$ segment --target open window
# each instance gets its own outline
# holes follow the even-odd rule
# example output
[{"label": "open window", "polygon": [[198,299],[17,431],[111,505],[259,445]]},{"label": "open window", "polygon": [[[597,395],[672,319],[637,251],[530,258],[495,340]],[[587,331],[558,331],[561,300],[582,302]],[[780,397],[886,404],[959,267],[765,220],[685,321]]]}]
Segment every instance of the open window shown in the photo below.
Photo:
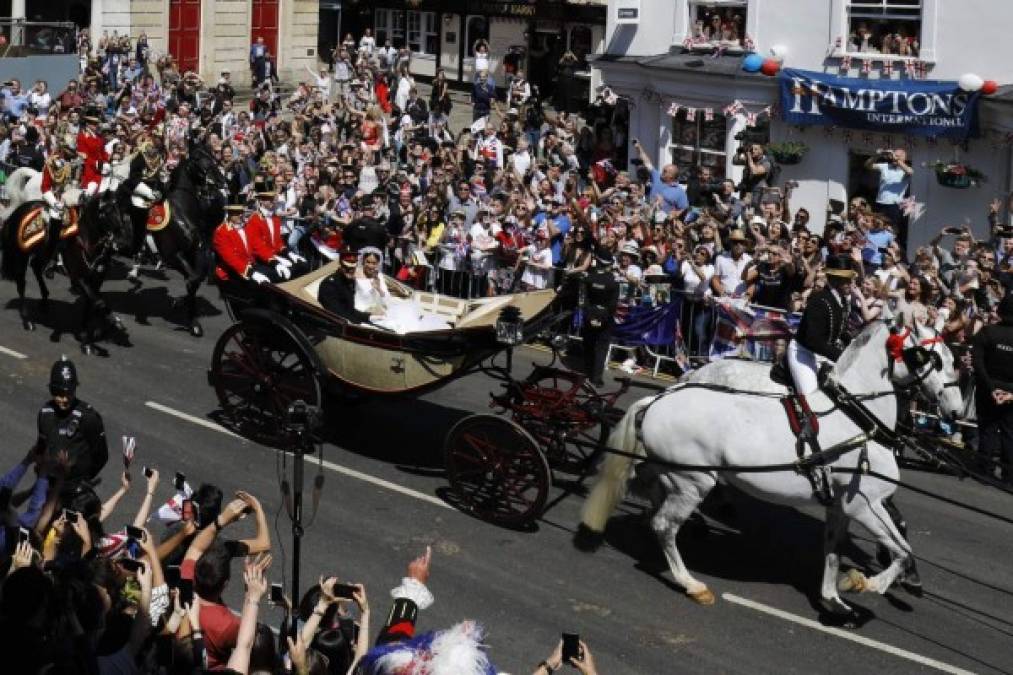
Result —
[{"label": "open window", "polygon": [[691,0],[689,7],[689,28],[690,48],[694,50],[705,50],[722,49],[726,51],[736,52],[744,49],[748,4],[747,0]]},{"label": "open window", "polygon": [[923,0],[847,0],[847,25],[848,33],[846,52],[853,54],[886,54],[902,57],[920,57],[923,15]]}]

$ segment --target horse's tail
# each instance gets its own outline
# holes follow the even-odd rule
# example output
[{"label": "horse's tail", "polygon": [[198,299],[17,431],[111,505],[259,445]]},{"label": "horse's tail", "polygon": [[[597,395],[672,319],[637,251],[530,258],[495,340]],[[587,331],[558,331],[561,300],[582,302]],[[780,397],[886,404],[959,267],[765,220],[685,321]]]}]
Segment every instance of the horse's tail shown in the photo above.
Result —
[{"label": "horse's tail", "polygon": [[9,213],[0,233],[0,277],[7,280],[17,280],[23,278],[27,267],[28,256],[19,249],[16,241],[18,228],[17,221],[25,211],[23,204]]},{"label": "horse's tail", "polygon": [[[603,533],[607,520],[625,494],[634,458],[609,452],[603,463],[593,487],[583,507],[582,514],[582,524],[594,533]],[[637,455],[646,456],[645,450],[638,438],[638,420],[642,410],[653,400],[649,398],[634,403],[629,409],[608,438],[607,447]]]}]

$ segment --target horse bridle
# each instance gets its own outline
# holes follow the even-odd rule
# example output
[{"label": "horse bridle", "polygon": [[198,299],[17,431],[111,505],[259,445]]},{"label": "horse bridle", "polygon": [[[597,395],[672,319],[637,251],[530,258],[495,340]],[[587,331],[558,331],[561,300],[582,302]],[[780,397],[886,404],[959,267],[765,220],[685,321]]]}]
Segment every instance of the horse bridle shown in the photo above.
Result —
[{"label": "horse bridle", "polygon": [[[918,340],[910,328],[905,328],[903,332],[893,332],[887,342],[886,348],[888,352],[889,366],[889,376],[893,382],[895,363],[901,360],[912,374],[910,381],[903,383],[897,383],[897,387],[904,391],[910,391],[921,385],[928,376],[934,371],[942,371],[943,366],[942,357],[936,352],[932,350],[930,346],[944,342],[941,334],[933,327],[934,337]],[[955,380],[944,384],[942,388],[959,387],[959,382]],[[904,346],[910,338],[914,338],[916,343],[910,347]]]}]

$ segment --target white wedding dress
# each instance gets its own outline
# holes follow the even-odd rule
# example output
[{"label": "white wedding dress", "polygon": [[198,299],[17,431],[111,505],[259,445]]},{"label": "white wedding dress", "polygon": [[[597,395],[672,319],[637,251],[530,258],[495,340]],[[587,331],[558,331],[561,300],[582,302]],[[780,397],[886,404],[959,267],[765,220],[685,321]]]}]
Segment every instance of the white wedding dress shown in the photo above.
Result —
[{"label": "white wedding dress", "polygon": [[383,278],[370,279],[363,277],[356,277],[355,309],[368,313],[374,317],[371,321],[374,324],[400,334],[446,329],[450,327],[448,323],[437,316],[425,312],[415,298],[404,299],[391,296]]}]

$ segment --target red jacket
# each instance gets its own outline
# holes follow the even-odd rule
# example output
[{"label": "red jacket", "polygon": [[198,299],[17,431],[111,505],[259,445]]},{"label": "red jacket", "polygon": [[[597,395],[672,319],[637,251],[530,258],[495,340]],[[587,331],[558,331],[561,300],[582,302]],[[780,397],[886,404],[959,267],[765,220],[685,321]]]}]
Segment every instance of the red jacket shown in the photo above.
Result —
[{"label": "red jacket", "polygon": [[285,241],[281,231],[281,218],[275,214],[268,221],[259,210],[251,216],[247,222],[246,229],[248,234],[262,242],[266,249],[271,251],[269,258],[280,254],[285,248]]},{"label": "red jacket", "polygon": [[101,173],[102,164],[108,161],[108,156],[105,150],[105,143],[101,136],[85,131],[79,132],[77,139],[77,152],[85,157],[81,183],[84,188],[91,183],[101,183],[102,178]]},{"label": "red jacket", "polygon": [[259,260],[264,262],[269,261],[273,254],[248,228],[236,229],[230,226],[228,222],[223,222],[216,229],[213,235],[212,245],[217,256],[217,263],[215,271],[217,278],[224,281],[237,277],[246,278],[250,272],[251,266]]}]

